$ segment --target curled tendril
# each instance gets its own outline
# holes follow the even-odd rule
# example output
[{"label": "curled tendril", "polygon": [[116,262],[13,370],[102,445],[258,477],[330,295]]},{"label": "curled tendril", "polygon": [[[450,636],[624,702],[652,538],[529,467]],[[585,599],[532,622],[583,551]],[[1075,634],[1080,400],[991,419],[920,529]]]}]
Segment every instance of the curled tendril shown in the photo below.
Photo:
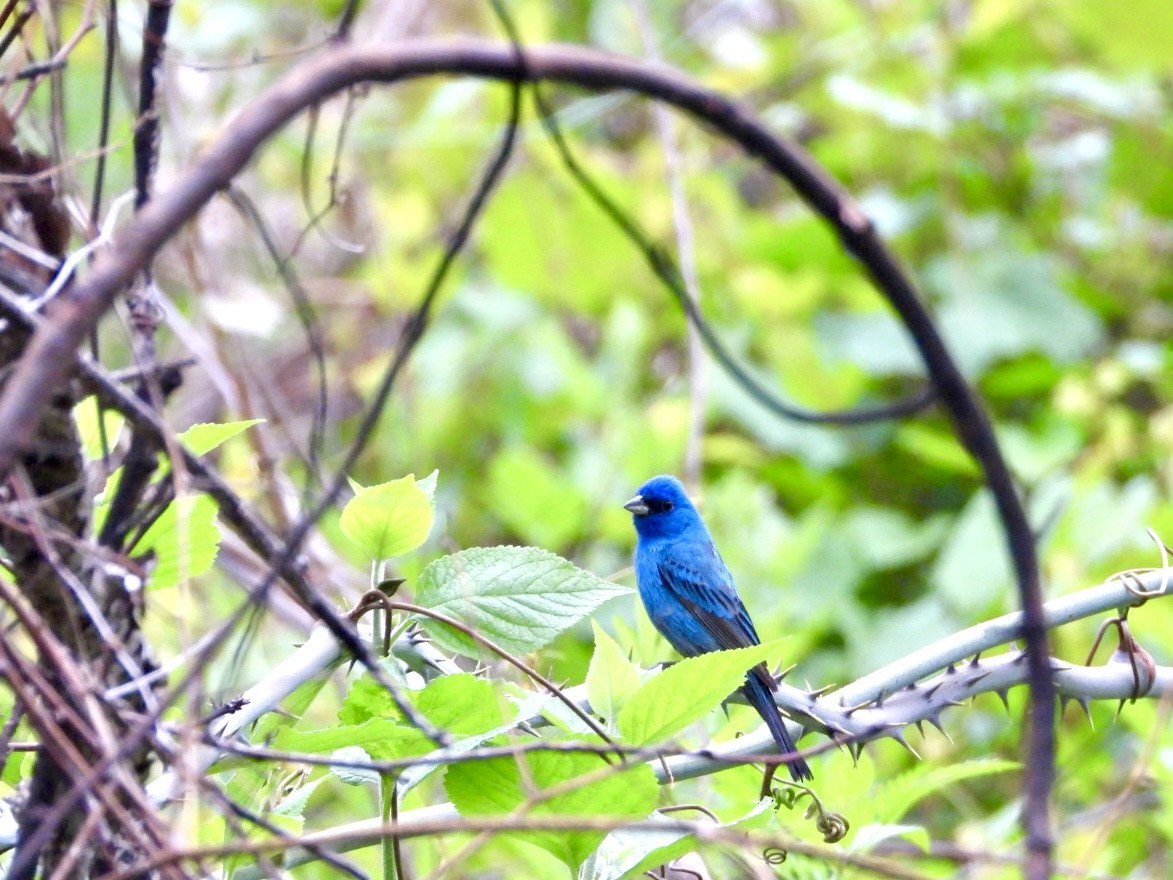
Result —
[{"label": "curled tendril", "polygon": [[[841,841],[848,833],[850,825],[845,816],[836,812],[825,812],[819,809],[815,827],[823,837],[825,843],[832,844]],[[813,804],[807,813],[807,818],[816,811]]]},{"label": "curled tendril", "polygon": [[788,851],[780,847],[769,847],[763,851],[762,855],[765,862],[770,865],[778,865],[784,863],[788,857]]},{"label": "curled tendril", "polygon": [[793,809],[799,795],[805,793],[788,786],[786,787],[772,787],[769,791],[769,795],[773,801],[776,809],[783,807],[787,809]]},{"label": "curled tendril", "polygon": [[801,797],[808,797],[811,801],[804,814],[805,819],[816,817],[816,828],[828,844],[841,841],[847,834],[850,828],[849,821],[842,814],[827,810],[812,789],[799,784],[782,781],[780,785],[772,787],[769,793],[777,808],[794,809]]}]

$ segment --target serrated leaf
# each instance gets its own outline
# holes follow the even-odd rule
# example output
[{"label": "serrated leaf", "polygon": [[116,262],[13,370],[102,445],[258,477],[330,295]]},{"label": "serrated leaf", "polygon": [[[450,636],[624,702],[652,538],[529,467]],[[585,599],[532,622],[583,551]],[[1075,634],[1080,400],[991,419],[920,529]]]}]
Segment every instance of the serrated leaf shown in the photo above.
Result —
[{"label": "serrated leaf", "polygon": [[348,746],[337,750],[331,754],[332,759],[341,763],[331,765],[330,769],[332,774],[344,784],[355,786],[362,785],[378,785],[382,778],[380,774],[374,770],[355,766],[342,766],[341,762],[346,762],[352,764],[362,764],[372,760],[366,750],[358,746]]},{"label": "serrated leaf", "polygon": [[228,440],[251,427],[264,421],[263,419],[252,419],[222,423],[201,423],[193,425],[177,436],[186,449],[194,455],[201,456],[215,449]]},{"label": "serrated leaf", "polygon": [[137,556],[152,550],[154,557],[154,564],[150,580],[151,588],[158,589],[175,586],[182,581],[207,572],[214,563],[222,536],[216,522],[217,504],[209,495],[197,494],[181,496],[173,500],[137,543],[130,553]]},{"label": "serrated leaf", "polygon": [[435,469],[425,477],[416,480],[418,486],[430,500],[434,502],[434,497],[438,482],[439,469]]},{"label": "serrated leaf", "polygon": [[345,725],[356,725],[375,718],[394,718],[398,713],[391,696],[385,688],[366,674],[352,682],[338,712],[338,719]]},{"label": "serrated leaf", "polygon": [[656,742],[677,733],[718,706],[733,692],[743,685],[746,672],[754,666],[777,654],[784,638],[759,645],[710,653],[683,660],[652,677],[627,699],[618,715],[617,724],[620,734],[627,743],[641,745]]},{"label": "serrated leaf", "polygon": [[593,713],[607,720],[608,725],[613,728],[619,710],[626,699],[640,687],[641,679],[639,667],[627,658],[618,644],[596,622],[592,621],[595,638],[595,649],[588,668],[586,683],[589,702]]},{"label": "serrated leaf", "polygon": [[[473,548],[434,561],[423,570],[416,584],[416,603],[456,619],[512,653],[525,654],[539,649],[611,598],[629,592],[629,588],[606,582],[554,554],[534,547],[504,547]],[[476,658],[491,658],[495,656],[464,634],[428,618],[420,618],[420,624],[435,641],[445,649]]]},{"label": "serrated leaf", "polygon": [[413,474],[400,479],[361,489],[346,505],[340,517],[339,525],[344,534],[372,559],[380,561],[404,554],[419,547],[427,538],[433,524],[434,514],[431,498],[417,483]]},{"label": "serrated leaf", "polygon": [[300,819],[304,816],[304,811],[310,797],[319,785],[329,777],[321,776],[300,786],[288,794],[272,808],[272,814]]},{"label": "serrated leaf", "polygon": [[[658,804],[659,788],[651,767],[645,764],[608,767],[598,756],[572,753],[533,752],[512,757],[455,764],[447,770],[444,783],[447,794],[462,816],[506,815],[519,811],[524,816],[560,817],[569,821],[600,818],[637,820],[647,817]],[[575,870],[607,834],[603,831],[554,832],[546,831],[521,831],[518,838],[546,849]],[[541,792],[583,778],[583,785],[544,799]],[[518,762],[525,762],[524,774]],[[530,809],[523,809],[527,803],[534,803]]]}]

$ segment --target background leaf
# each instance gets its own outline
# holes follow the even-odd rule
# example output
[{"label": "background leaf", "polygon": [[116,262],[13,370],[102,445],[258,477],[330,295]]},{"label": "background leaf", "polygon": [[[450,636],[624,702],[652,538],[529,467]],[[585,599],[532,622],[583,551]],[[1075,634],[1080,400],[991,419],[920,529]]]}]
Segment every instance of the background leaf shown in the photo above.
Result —
[{"label": "background leaf", "polygon": [[219,423],[201,423],[192,426],[178,435],[180,441],[186,449],[194,455],[201,456],[215,449],[228,440],[255,425],[262,423],[263,418]]},{"label": "background leaf", "polygon": [[379,561],[399,556],[417,548],[427,539],[432,527],[434,516],[431,496],[418,485],[413,474],[404,478],[360,489],[343,509],[339,522],[340,530],[373,560]]},{"label": "background leaf", "polygon": [[209,495],[196,494],[181,496],[173,500],[134,546],[132,553],[136,555],[152,552],[154,559],[150,580],[151,588],[157,590],[175,586],[183,581],[208,572],[214,563],[218,552],[221,534],[216,522],[217,505]]},{"label": "background leaf", "polygon": [[606,719],[610,729],[614,729],[618,712],[627,698],[639,689],[641,683],[640,668],[627,658],[618,644],[596,622],[592,621],[595,638],[595,648],[586,675],[587,693],[593,715]]}]

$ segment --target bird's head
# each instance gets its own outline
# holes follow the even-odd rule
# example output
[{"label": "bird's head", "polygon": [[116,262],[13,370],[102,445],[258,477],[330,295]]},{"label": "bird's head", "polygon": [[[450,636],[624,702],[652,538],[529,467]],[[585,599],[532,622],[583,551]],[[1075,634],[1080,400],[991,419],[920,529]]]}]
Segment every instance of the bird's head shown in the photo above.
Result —
[{"label": "bird's head", "polygon": [[700,518],[679,480],[669,475],[661,475],[652,478],[640,487],[637,494],[623,506],[632,513],[635,527],[641,537],[668,537],[677,535],[700,523]]}]

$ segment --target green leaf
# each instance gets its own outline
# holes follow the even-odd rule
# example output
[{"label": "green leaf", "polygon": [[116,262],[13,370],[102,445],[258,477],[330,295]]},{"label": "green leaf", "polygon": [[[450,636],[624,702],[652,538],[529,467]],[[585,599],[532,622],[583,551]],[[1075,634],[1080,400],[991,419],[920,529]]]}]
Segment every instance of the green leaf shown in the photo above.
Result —
[{"label": "green leaf", "polygon": [[[659,788],[650,766],[646,764],[608,766],[598,756],[572,753],[534,752],[512,757],[454,764],[445,775],[445,790],[461,815],[467,817],[519,814],[519,824],[524,825],[524,817],[559,817],[568,821],[598,819],[644,819],[658,806]],[[518,838],[546,849],[574,869],[596,848],[606,835],[605,831],[522,831]],[[581,778],[582,784],[548,797],[542,795],[547,790],[565,785]]]},{"label": "green leaf", "polygon": [[[492,682],[467,673],[442,676],[434,680],[421,690],[406,693],[417,710],[434,725],[455,735],[472,735],[496,728],[505,722],[501,696]],[[402,722],[402,716],[388,690],[365,674],[353,683],[338,713],[341,723],[349,725],[359,724],[374,718],[389,718]]]},{"label": "green leaf", "polygon": [[978,376],[997,360],[1039,351],[1060,362],[1069,362],[1088,355],[1101,340],[1103,331],[1099,319],[1064,288],[1056,260],[1039,254],[1018,251],[1008,243],[998,241],[989,248],[962,255],[942,257],[931,262],[925,274],[926,287],[940,291],[943,301],[938,310],[940,327],[961,369],[969,376]]},{"label": "green leaf", "polygon": [[153,550],[155,560],[150,582],[153,589],[172,587],[187,579],[205,573],[211,569],[218,551],[221,535],[215,520],[218,505],[209,495],[197,494],[175,498],[132,549],[132,555],[139,555]]},{"label": "green leaf", "polygon": [[1013,571],[993,499],[987,491],[981,489],[973,495],[954,524],[929,574],[937,602],[944,601],[949,608],[968,613],[978,613],[1001,606],[1013,581]]},{"label": "green leaf", "polygon": [[360,489],[341,512],[339,525],[344,534],[374,560],[382,560],[401,555],[417,548],[428,538],[434,519],[433,505],[429,494],[420,487],[412,474],[400,479]]},{"label": "green leaf", "polygon": [[574,485],[569,485],[562,472],[528,446],[519,445],[505,449],[493,458],[488,469],[486,501],[492,510],[513,533],[527,543],[548,548],[561,548],[580,535],[584,526],[588,508],[586,500]]},{"label": "green leaf", "polygon": [[922,461],[935,467],[952,471],[964,477],[977,477],[980,473],[977,465],[951,433],[943,429],[910,422],[900,426],[895,435],[896,444],[905,451]]},{"label": "green leaf", "polygon": [[[533,718],[547,701],[552,699],[547,695],[529,693],[527,698],[521,699],[515,704],[510,701],[505,701],[503,695],[497,695],[499,703],[508,702],[505,721],[493,728],[481,730],[450,742],[444,750],[449,759],[448,764],[458,760],[455,756],[467,753],[483,745],[489,740],[512,732],[520,722]],[[421,761],[403,772],[400,776],[398,782],[400,794],[405,794],[419,784],[430,775],[446,765],[438,762],[430,763]]]},{"label": "green leaf", "polygon": [[[471,549],[438,559],[425,568],[417,581],[416,596],[418,604],[456,619],[512,653],[525,654],[540,649],[607,600],[631,590],[603,580],[552,553],[535,548],[501,546]],[[434,620],[421,617],[420,624],[442,648],[476,658],[491,658],[495,656],[464,634]]]},{"label": "green leaf", "polygon": [[228,440],[251,427],[264,421],[263,419],[252,419],[222,423],[198,423],[178,435],[180,441],[185,448],[194,455],[201,456],[215,449]]},{"label": "green leaf", "polygon": [[742,685],[748,670],[778,653],[784,638],[760,645],[710,653],[683,660],[654,676],[628,698],[619,713],[617,721],[620,734],[629,743],[640,745],[656,742],[674,734],[703,717]]},{"label": "green leaf", "polygon": [[278,733],[273,742],[277,750],[318,754],[332,752],[347,747],[359,746],[376,759],[388,759],[418,754],[429,749],[430,741],[414,728],[399,724],[389,719],[372,719],[356,725],[343,725],[306,731],[284,730]]},{"label": "green leaf", "polygon": [[852,851],[866,851],[872,849],[885,841],[895,838],[902,838],[916,845],[924,852],[929,852],[931,844],[931,839],[927,830],[923,826],[907,824],[880,824],[868,824],[858,829],[853,836],[850,847]]},{"label": "green leaf", "polygon": [[[304,741],[303,748],[309,750],[331,750],[348,746],[360,746],[376,759],[389,759],[424,754],[433,749],[435,745],[402,717],[389,692],[368,676],[364,676],[353,683],[339,711],[340,726],[311,732],[314,737]],[[492,682],[466,673],[440,677],[419,691],[405,692],[415,708],[436,727],[460,737],[473,736],[498,729],[506,723],[502,697]],[[331,737],[330,730],[353,730],[357,728],[379,731],[378,736],[339,734],[336,742]]]},{"label": "green leaf", "polygon": [[[696,838],[691,834],[677,830],[661,830],[653,828],[657,821],[670,822],[671,817],[655,813],[651,818],[652,829],[619,829],[610,833],[595,851],[579,873],[579,880],[618,880],[629,877],[639,877],[645,872],[675,860],[697,848]],[[721,823],[714,828],[746,830],[764,830],[771,822],[775,809],[771,800],[765,799],[760,801],[744,816],[728,823]]]},{"label": "green leaf", "polygon": [[949,524],[945,517],[923,517],[915,519],[893,508],[861,506],[846,515],[842,530],[852,551],[867,568],[874,570],[890,569],[909,564],[924,557],[939,546]]},{"label": "green leaf", "polygon": [[287,795],[273,807],[272,812],[277,815],[289,817],[302,818],[309,799],[316,789],[329,776],[321,776],[295,789]]},{"label": "green leaf", "polygon": [[592,621],[596,647],[591,659],[586,678],[586,684],[589,702],[593,713],[607,720],[609,726],[613,727],[618,713],[624,701],[641,686],[640,667],[627,658],[617,643],[596,622]]},{"label": "green leaf", "polygon": [[430,501],[434,502],[435,491],[437,487],[439,470],[435,468],[430,474],[423,478],[417,480],[417,485],[426,495]]},{"label": "green leaf", "polygon": [[893,822],[898,822],[921,800],[961,781],[1017,770],[1022,766],[1017,762],[999,759],[978,759],[961,763],[938,766],[920,765],[912,770],[885,783],[876,796],[877,814]]},{"label": "green leaf", "polygon": [[338,713],[339,720],[345,725],[356,725],[375,718],[394,718],[399,714],[390,694],[384,687],[367,675],[363,675],[352,683]]},{"label": "green leaf", "polygon": [[450,674],[433,680],[421,691],[412,695],[416,708],[436,727],[458,736],[476,735],[499,727],[506,721],[502,703],[504,699],[493,682],[470,674]]},{"label": "green leaf", "polygon": [[[103,456],[102,437],[99,421],[99,410],[97,397],[92,395],[79,402],[74,408],[73,413],[85,456],[89,460],[98,460]],[[101,424],[105,429],[105,440],[112,449],[118,441],[119,434],[125,422],[124,416],[112,409],[104,409]]]},{"label": "green leaf", "polygon": [[331,759],[340,763],[331,765],[331,773],[343,783],[351,786],[368,785],[374,786],[380,784],[382,777],[376,770],[358,766],[343,766],[341,762],[361,765],[371,760],[370,755],[361,746],[347,746],[332,752]]}]

